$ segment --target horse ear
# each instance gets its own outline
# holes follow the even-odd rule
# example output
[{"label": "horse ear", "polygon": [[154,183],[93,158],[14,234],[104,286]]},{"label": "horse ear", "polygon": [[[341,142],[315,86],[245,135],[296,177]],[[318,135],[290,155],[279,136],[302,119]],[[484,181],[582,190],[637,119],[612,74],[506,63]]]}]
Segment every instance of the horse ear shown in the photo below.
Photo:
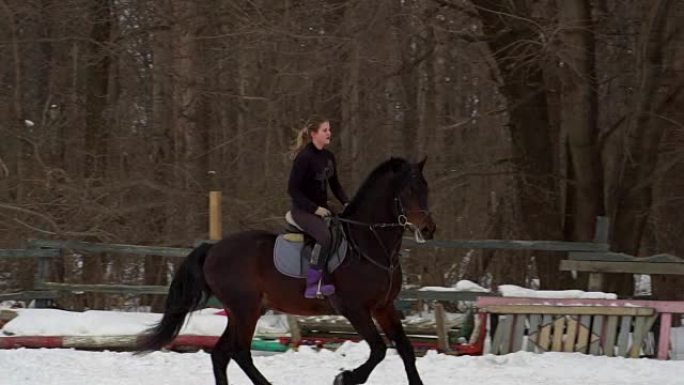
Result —
[{"label": "horse ear", "polygon": [[425,156],[422,161],[420,161],[417,165],[420,171],[422,172],[425,164],[427,160],[427,156]]}]

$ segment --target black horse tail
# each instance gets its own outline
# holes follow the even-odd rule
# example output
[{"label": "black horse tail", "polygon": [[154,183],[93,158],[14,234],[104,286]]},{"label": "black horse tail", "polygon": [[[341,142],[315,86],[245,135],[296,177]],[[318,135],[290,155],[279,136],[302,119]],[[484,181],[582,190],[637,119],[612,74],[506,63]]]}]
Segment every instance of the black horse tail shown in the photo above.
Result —
[{"label": "black horse tail", "polygon": [[187,256],[178,269],[170,285],[167,297],[165,311],[160,322],[142,334],[137,343],[136,354],[141,354],[160,349],[170,343],[179,333],[183,325],[186,315],[190,312],[206,304],[211,293],[206,283],[202,268],[208,252],[212,245],[208,243],[202,243]]}]

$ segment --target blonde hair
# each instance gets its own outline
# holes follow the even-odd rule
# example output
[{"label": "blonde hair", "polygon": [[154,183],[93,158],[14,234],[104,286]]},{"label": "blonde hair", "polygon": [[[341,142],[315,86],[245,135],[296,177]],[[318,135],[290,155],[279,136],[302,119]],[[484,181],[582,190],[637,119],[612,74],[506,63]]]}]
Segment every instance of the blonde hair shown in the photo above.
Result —
[{"label": "blonde hair", "polygon": [[320,116],[317,116],[310,118],[305,122],[304,127],[297,131],[297,134],[294,141],[292,146],[290,148],[290,156],[293,160],[302,150],[307,144],[311,142],[311,133],[318,131],[321,125],[325,122],[329,121],[328,119]]}]

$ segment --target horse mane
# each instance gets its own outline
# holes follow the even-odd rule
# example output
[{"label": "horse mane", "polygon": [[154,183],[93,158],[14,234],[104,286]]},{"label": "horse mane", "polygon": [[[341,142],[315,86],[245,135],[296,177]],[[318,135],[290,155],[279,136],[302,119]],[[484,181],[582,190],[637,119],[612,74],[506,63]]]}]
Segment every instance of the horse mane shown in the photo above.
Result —
[{"label": "horse mane", "polygon": [[392,157],[377,166],[366,178],[361,185],[345,210],[347,213],[355,210],[358,203],[364,201],[373,193],[377,190],[375,187],[377,180],[382,178],[385,174],[392,173],[401,176],[392,187],[393,189],[397,189],[404,184],[410,174],[410,163],[403,158]]}]

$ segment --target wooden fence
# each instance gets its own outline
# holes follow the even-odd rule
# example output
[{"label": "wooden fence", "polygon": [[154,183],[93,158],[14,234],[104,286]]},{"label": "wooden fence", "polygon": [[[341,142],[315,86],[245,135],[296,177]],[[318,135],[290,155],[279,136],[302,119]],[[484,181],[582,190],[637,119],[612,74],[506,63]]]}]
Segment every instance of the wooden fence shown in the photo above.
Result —
[{"label": "wooden fence", "polygon": [[[85,242],[70,240],[28,240],[26,249],[20,249],[0,250],[0,258],[11,259],[37,259],[35,279],[32,290],[28,292],[10,293],[0,294],[0,300],[13,299],[36,299],[36,306],[43,307],[51,300],[59,296],[59,292],[91,292],[96,293],[140,295],[145,294],[167,294],[168,286],[146,285],[85,284],[49,282],[51,259],[56,258],[61,258],[66,250],[82,252],[119,254],[132,255],[142,258],[148,255],[184,258],[192,250],[188,248],[180,248],[128,245],[122,244],[105,244]],[[84,254],[84,258],[88,258],[88,254]]]},{"label": "wooden fence", "polygon": [[[403,246],[409,248],[443,248],[556,251],[567,252],[570,258],[561,262],[561,270],[590,271],[590,290],[600,290],[603,272],[630,272],[646,274],[684,274],[684,260],[670,256],[660,256],[642,259],[611,252],[607,243],[609,227],[607,218],[599,216],[593,242],[537,241],[509,240],[433,240],[422,244],[416,243],[412,238],[404,238]],[[84,253],[84,258],[88,258],[88,253],[104,253],[130,255],[143,258],[147,256],[162,256],[176,258],[182,258],[189,254],[190,248],[157,247],[120,244],[105,244],[66,240],[29,240],[26,249],[0,250],[0,258],[16,259],[21,258],[29,258],[38,259],[34,286],[30,292],[0,294],[0,299],[19,298],[37,298],[42,303],[55,297],[60,292],[87,292],[136,295],[149,294],[167,294],[167,286],[147,285],[93,284],[78,284],[49,281],[50,273],[50,260],[62,256],[65,250],[69,250]],[[404,297],[408,300],[415,300],[417,296],[424,296],[426,300],[445,300],[457,298],[464,300],[469,297],[472,301],[472,293],[466,292],[445,294],[440,292],[425,293],[405,292]]]},{"label": "wooden fence", "polygon": [[[149,255],[183,258],[192,250],[188,248],[181,248],[92,243],[73,240],[29,240],[27,249],[0,250],[0,258],[16,259],[21,258],[32,258],[37,259],[37,270],[33,289],[30,296],[38,299],[40,303],[55,297],[55,293],[62,292],[88,292],[118,294],[167,294],[167,286],[95,284],[79,284],[56,282],[52,282],[48,280],[51,259],[61,257],[66,249],[85,253],[83,257],[88,258],[87,253],[101,253],[134,255],[142,258]],[[534,250],[576,252],[603,252],[608,250],[608,244],[595,242],[533,241],[499,240],[479,240],[429,241],[424,244],[419,244],[410,238],[406,238],[403,245],[408,248],[421,248],[426,247],[441,248]],[[17,293],[3,294],[0,299],[19,298],[26,298],[28,293]],[[441,299],[445,296],[456,296],[460,294],[445,294],[437,292],[432,298],[427,294],[423,293],[424,299]],[[465,292],[459,295],[463,297],[473,297],[471,293]],[[40,293],[45,293],[45,298],[40,298]]]}]

